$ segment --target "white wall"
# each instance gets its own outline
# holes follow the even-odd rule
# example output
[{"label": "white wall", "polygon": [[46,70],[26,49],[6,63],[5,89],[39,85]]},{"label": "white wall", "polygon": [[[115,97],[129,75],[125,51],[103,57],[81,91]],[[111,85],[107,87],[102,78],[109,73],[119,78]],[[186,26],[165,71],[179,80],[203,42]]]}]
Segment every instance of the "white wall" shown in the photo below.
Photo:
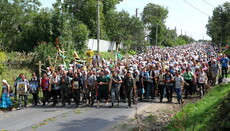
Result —
[{"label": "white wall", "polygon": [[[99,51],[101,52],[105,52],[109,50],[116,50],[116,46],[115,42],[106,41],[104,40],[100,40],[99,45]],[[94,51],[98,50],[97,49],[97,40],[95,39],[89,39],[87,43],[88,45],[88,49],[90,49]]]}]

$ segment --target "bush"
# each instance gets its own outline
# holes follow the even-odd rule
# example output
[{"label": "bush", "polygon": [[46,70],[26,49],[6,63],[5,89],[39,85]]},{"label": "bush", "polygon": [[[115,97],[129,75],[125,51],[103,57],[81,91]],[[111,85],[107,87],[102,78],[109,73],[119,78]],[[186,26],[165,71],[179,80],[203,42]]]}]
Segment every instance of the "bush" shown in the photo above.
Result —
[{"label": "bush", "polygon": [[[229,109],[225,110],[225,108],[229,106],[229,100],[227,96],[230,92],[230,84],[226,84],[228,85],[219,85],[213,88],[206,94],[204,98],[197,102],[193,104],[187,104],[187,105],[183,107],[181,111],[177,113],[171,121],[167,128],[167,130],[173,131],[184,130],[193,130],[197,131],[223,129],[223,130],[229,128],[229,117],[230,119]],[[222,117],[224,116],[225,118]]]},{"label": "bush", "polygon": [[6,54],[4,52],[0,52],[0,74],[2,74],[5,70],[6,67],[4,63],[6,60]]},{"label": "bush", "polygon": [[49,55],[52,59],[53,57],[53,61],[54,61],[56,53],[57,53],[57,50],[52,43],[42,43],[38,45],[35,49],[36,55],[35,62],[36,64],[39,60],[40,61],[45,65],[43,66],[47,66],[49,65],[49,61],[47,59]]}]

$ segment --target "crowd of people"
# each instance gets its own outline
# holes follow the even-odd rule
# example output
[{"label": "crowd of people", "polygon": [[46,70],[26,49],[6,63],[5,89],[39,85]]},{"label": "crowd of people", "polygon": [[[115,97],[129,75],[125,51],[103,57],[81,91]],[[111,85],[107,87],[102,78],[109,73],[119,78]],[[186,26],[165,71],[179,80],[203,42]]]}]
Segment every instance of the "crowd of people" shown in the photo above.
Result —
[{"label": "crowd of people", "polygon": [[[148,47],[147,52],[127,57],[118,61],[106,60],[97,55],[93,57],[93,60],[90,64],[86,65],[75,60],[70,63],[68,68],[61,64],[56,70],[52,70],[52,67],[47,67],[46,71],[42,73],[42,77],[38,78],[34,72],[30,81],[24,74],[20,74],[16,80],[14,86],[14,101],[18,103],[18,108],[16,109],[26,108],[29,94],[30,92],[33,96],[33,103],[35,107],[40,104],[44,106],[52,102],[52,106],[55,107],[59,102],[63,107],[73,103],[78,106],[84,103],[85,105],[100,107],[100,102],[105,100],[105,104],[114,107],[116,102],[118,107],[121,101],[127,102],[129,108],[138,101],[150,101],[150,99],[155,99],[155,101],[172,103],[173,93],[176,94],[178,104],[182,103],[182,99],[187,99],[190,95],[199,94],[202,98],[206,92],[204,86],[209,85],[213,86],[226,76],[227,78],[227,72],[229,63],[229,59],[224,55],[218,53],[218,49],[206,43],[193,43],[183,46],[162,48],[154,46]],[[12,88],[5,79],[2,82],[2,94],[0,106],[2,108],[9,108],[13,105],[10,99]],[[24,82],[24,93],[20,93],[19,88],[20,82]],[[42,89],[43,98],[39,98],[39,93]],[[33,86],[31,81],[36,83]],[[184,97],[181,96],[184,91]],[[109,105],[109,99],[112,103]],[[164,98],[168,99],[165,102]]]}]

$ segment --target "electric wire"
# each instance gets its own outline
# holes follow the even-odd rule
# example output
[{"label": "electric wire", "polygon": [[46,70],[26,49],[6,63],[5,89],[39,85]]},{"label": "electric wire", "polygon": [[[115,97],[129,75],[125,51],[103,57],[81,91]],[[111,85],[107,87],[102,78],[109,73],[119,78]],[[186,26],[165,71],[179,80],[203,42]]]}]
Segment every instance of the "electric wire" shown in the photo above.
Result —
[{"label": "electric wire", "polygon": [[208,14],[196,7],[190,3],[185,0],[183,0],[183,1],[192,7],[205,15],[210,16]]}]

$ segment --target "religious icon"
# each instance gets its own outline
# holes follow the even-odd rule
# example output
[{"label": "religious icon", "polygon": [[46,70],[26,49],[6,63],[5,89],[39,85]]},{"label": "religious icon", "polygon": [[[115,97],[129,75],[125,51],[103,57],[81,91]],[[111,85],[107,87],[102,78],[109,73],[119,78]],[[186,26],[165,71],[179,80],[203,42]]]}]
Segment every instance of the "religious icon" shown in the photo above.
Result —
[{"label": "religious icon", "polygon": [[39,84],[38,81],[32,81],[28,82],[30,83],[30,92],[33,93],[37,93],[38,91]]},{"label": "religious icon", "polygon": [[25,82],[18,82],[17,86],[18,94],[21,95],[28,93],[27,92],[27,83]]},{"label": "religious icon", "polygon": [[74,81],[74,89],[79,89],[79,82],[78,81]]}]

